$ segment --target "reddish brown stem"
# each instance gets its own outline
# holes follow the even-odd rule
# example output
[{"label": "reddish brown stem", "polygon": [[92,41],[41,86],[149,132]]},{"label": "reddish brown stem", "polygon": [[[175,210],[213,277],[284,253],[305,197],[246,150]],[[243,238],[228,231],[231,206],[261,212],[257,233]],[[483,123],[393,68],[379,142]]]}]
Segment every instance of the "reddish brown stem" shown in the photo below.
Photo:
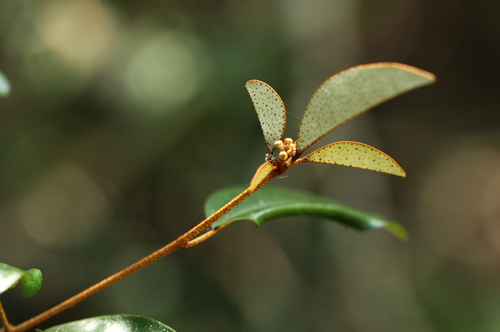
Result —
[{"label": "reddish brown stem", "polygon": [[206,240],[214,235],[218,232],[225,227],[229,225],[230,224],[225,224],[213,229],[212,229],[206,232],[201,235],[196,237],[188,242],[184,247],[185,248],[189,248],[194,246]]},{"label": "reddish brown stem", "polygon": [[12,332],[19,332],[24,331],[67,309],[71,307],[108,287],[118,281],[146,266],[160,258],[182,247],[177,240],[126,268],[76,295],[48,310],[18,325],[13,327]]},{"label": "reddish brown stem", "polygon": [[4,327],[5,328],[0,330],[0,331],[11,332],[12,330],[2,306],[1,301],[0,304],[0,320],[2,324]]},{"label": "reddish brown stem", "polygon": [[247,198],[254,192],[277,175],[272,173],[257,185],[253,190],[247,189],[195,227],[183,235],[173,242],[148,256],[89,288],[44,312],[16,326],[10,328],[7,323],[5,332],[21,332],[26,330],[69,308],[112,285],[113,284],[168,254],[179,249],[193,246],[203,241],[213,235],[217,231],[210,231],[205,235],[200,236],[200,239],[193,240],[197,235],[211,226],[216,221]]}]

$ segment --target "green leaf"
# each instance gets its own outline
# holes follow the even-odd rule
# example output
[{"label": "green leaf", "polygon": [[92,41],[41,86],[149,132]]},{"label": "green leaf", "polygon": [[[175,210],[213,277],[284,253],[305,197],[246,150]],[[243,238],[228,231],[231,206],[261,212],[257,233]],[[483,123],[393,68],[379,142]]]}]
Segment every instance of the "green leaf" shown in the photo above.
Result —
[{"label": "green leaf", "polygon": [[21,294],[26,297],[32,296],[37,293],[40,288],[41,288],[42,278],[42,274],[40,270],[36,269],[31,269],[27,271],[26,271],[25,275],[21,278],[23,284]]},{"label": "green leaf", "polygon": [[41,286],[42,280],[42,275],[40,270],[36,269],[31,269],[27,271],[22,270],[8,265],[0,262],[0,294],[11,288],[15,287],[20,280],[22,281],[22,287],[21,294],[27,297],[31,296],[38,292]]},{"label": "green leaf", "polygon": [[107,316],[100,316],[72,322],[52,327],[48,329],[44,330],[44,332],[79,332],[83,331],[90,332],[169,332],[175,332],[173,329],[155,320],[143,316],[127,315],[111,315]]},{"label": "green leaf", "polygon": [[[270,220],[282,217],[300,215],[308,215],[326,218],[340,223],[360,231],[370,231],[382,228],[388,231],[401,240],[407,240],[408,234],[402,225],[377,214],[363,211],[348,207],[325,197],[286,188],[274,187],[265,187],[260,189],[212,225],[213,228],[239,220],[249,220],[254,222],[259,226]],[[235,186],[222,189],[210,195],[205,204],[205,215],[209,216],[244,190],[244,186]]]},{"label": "green leaf", "polygon": [[10,266],[6,264],[2,263],[0,263],[0,294],[4,292],[17,284],[21,278],[24,274],[24,271]]},{"label": "green leaf", "polygon": [[10,94],[11,88],[10,83],[2,72],[0,72],[0,97],[6,97]]}]

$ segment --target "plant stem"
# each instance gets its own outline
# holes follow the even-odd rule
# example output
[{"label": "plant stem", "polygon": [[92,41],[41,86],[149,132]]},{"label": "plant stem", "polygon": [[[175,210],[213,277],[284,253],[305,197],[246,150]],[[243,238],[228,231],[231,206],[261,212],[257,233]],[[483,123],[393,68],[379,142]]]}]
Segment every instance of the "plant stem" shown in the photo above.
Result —
[{"label": "plant stem", "polygon": [[5,329],[4,331],[6,332],[10,332],[12,331],[4,310],[0,301],[0,320],[2,323]]},{"label": "plant stem", "polygon": [[[164,247],[117,273],[59,304],[48,310],[10,329],[7,323],[5,332],[22,332],[75,305],[92,296],[124,278],[148,265],[170,253],[179,249],[193,246],[212,236],[216,231],[212,230],[203,235],[198,239],[193,240],[196,236],[209,227],[215,222],[247,198],[254,192],[275,177],[277,174],[272,173],[262,181],[253,189],[248,188],[232,200],[192,229],[174,241]],[[205,235],[210,233],[210,236]]]},{"label": "plant stem", "polygon": [[214,235],[218,232],[225,227],[229,225],[229,223],[222,225],[214,229],[212,229],[199,236],[196,237],[188,242],[184,247],[185,248],[189,248],[194,246],[206,240]]}]

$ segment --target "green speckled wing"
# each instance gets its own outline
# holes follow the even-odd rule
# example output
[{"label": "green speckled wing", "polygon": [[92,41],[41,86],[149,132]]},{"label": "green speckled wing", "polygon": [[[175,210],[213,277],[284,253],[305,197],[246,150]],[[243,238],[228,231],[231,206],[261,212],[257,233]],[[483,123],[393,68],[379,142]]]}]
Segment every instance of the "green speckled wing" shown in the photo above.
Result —
[{"label": "green speckled wing", "polygon": [[313,162],[340,165],[371,170],[395,175],[403,177],[406,177],[404,170],[389,156],[383,152],[366,144],[348,141],[343,141],[330,144],[315,151],[302,158],[299,162]]},{"label": "green speckled wing", "polygon": [[251,80],[246,83],[246,88],[251,98],[258,116],[267,146],[268,153],[272,154],[275,149],[274,142],[280,139],[283,135],[286,124],[286,113],[284,105],[278,93],[269,85],[259,80]]},{"label": "green speckled wing", "polygon": [[350,68],[331,77],[320,86],[313,95],[304,113],[299,130],[297,142],[297,152],[299,156],[315,143],[327,134],[347,121],[383,102],[410,90],[432,83],[436,79],[433,74],[410,66],[397,63],[376,63],[374,64],[362,65]]}]

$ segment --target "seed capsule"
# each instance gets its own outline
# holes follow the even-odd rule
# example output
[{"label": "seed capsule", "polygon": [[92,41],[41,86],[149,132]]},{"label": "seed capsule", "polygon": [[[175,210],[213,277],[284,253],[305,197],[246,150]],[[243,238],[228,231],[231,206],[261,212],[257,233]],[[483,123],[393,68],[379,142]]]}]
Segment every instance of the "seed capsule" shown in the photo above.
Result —
[{"label": "seed capsule", "polygon": [[287,152],[283,151],[282,150],[279,154],[279,159],[283,161],[287,160],[288,159],[288,155]]},{"label": "seed capsule", "polygon": [[279,140],[278,140],[274,142],[275,147],[276,147],[281,150],[283,150],[283,145],[284,147],[283,141]]}]

